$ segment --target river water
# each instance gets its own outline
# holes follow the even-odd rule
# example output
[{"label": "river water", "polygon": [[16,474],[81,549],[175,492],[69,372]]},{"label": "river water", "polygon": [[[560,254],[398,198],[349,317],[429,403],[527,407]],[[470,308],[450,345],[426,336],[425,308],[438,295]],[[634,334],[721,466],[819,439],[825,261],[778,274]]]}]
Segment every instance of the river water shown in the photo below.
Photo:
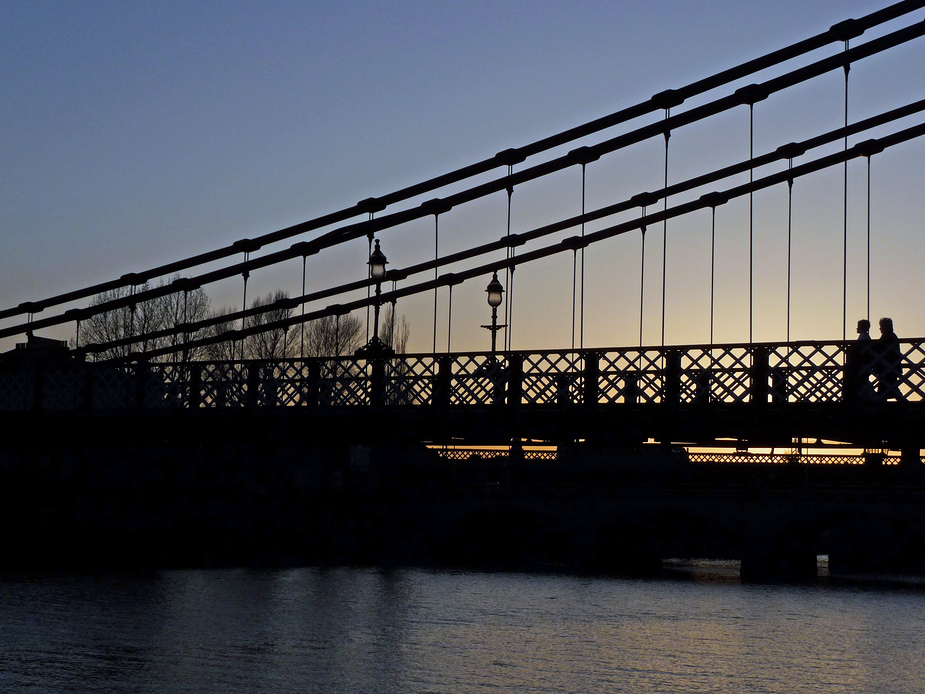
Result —
[{"label": "river water", "polygon": [[741,585],[733,563],[704,562],[675,566],[653,580],[548,575],[359,569],[223,570],[178,570],[139,575],[0,574],[0,692],[214,692],[405,693],[530,692],[765,692],[886,693],[919,694],[925,690],[925,584],[916,580],[834,581],[825,578],[807,586]]}]

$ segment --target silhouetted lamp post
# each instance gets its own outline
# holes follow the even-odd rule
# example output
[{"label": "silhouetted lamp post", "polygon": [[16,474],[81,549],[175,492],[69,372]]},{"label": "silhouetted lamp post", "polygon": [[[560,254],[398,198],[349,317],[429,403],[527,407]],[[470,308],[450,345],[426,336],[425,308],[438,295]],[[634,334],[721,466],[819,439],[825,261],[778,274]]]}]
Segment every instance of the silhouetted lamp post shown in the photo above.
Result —
[{"label": "silhouetted lamp post", "polygon": [[368,344],[360,348],[357,353],[362,356],[372,356],[392,353],[392,349],[379,339],[378,328],[381,303],[381,284],[386,274],[387,259],[380,247],[380,242],[377,238],[375,242],[375,248],[370,255],[368,262],[371,277],[376,283],[374,310],[374,335]]},{"label": "silhouetted lamp post", "polygon": [[496,340],[497,332],[507,326],[503,324],[499,325],[497,321],[497,310],[503,300],[503,295],[504,289],[497,276],[497,272],[495,272],[486,289],[487,297],[487,301],[492,310],[492,320],[490,325],[480,326],[487,329],[491,332],[491,351],[493,355],[496,351]]}]

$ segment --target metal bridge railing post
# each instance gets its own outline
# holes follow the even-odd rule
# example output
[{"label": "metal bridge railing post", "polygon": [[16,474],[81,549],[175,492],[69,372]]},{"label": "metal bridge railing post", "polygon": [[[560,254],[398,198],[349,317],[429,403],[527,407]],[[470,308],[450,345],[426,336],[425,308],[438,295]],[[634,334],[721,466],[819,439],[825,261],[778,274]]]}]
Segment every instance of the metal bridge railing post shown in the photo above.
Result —
[{"label": "metal bridge railing post", "polygon": [[200,408],[202,405],[202,373],[201,368],[197,365],[187,365],[189,382],[188,408]]},{"label": "metal bridge railing post", "polygon": [[256,409],[259,404],[259,391],[260,377],[259,364],[256,362],[251,362],[244,367],[246,370],[246,404],[249,409]]},{"label": "metal bridge railing post", "polygon": [[378,357],[374,357],[371,361],[370,401],[372,406],[381,406],[385,404],[386,394],[385,359]]},{"label": "metal bridge railing post", "polygon": [[681,353],[677,350],[668,350],[665,355],[665,364],[663,388],[663,404],[675,405],[680,403],[681,395]]},{"label": "metal bridge railing post", "polygon": [[302,397],[302,402],[303,406],[314,407],[318,406],[320,402],[320,391],[321,387],[320,368],[320,363],[312,360],[308,365],[308,372]]},{"label": "metal bridge railing post", "polygon": [[594,353],[586,353],[583,358],[584,361],[582,375],[583,382],[582,386],[583,404],[590,406],[597,405],[600,397],[600,358],[598,354]]},{"label": "metal bridge railing post", "polygon": [[640,398],[641,390],[639,386],[639,382],[641,378],[641,372],[637,370],[628,370],[623,373],[622,377],[623,387],[621,391],[621,395],[625,404],[638,404]]},{"label": "metal bridge railing post", "polygon": [[438,367],[435,379],[432,400],[433,405],[439,407],[444,407],[449,406],[451,399],[452,358],[444,355],[438,358],[437,363]]},{"label": "metal bridge railing post", "polygon": [[768,403],[770,370],[769,363],[769,350],[765,347],[757,346],[751,348],[752,356],[752,365],[750,371],[750,402],[754,404],[764,404]]},{"label": "metal bridge railing post", "polygon": [[91,412],[93,408],[93,394],[96,370],[92,365],[86,365],[86,369],[82,385],[83,389],[81,404],[81,409],[85,412]]},{"label": "metal bridge railing post", "polygon": [[510,407],[516,407],[520,405],[522,401],[523,385],[523,358],[518,355],[508,355],[507,385],[507,397],[506,404]]},{"label": "metal bridge railing post", "polygon": [[134,378],[134,406],[136,410],[145,410],[145,398],[146,392],[147,376],[151,371],[146,361],[139,361],[134,364],[133,372]]},{"label": "metal bridge railing post", "polygon": [[44,364],[41,358],[34,359],[35,369],[35,379],[33,385],[33,396],[32,409],[36,412],[41,412],[43,408],[44,376]]},{"label": "metal bridge railing post", "polygon": [[573,374],[565,373],[561,373],[555,376],[556,396],[556,405],[559,407],[568,407],[571,403],[571,385],[573,378]]}]

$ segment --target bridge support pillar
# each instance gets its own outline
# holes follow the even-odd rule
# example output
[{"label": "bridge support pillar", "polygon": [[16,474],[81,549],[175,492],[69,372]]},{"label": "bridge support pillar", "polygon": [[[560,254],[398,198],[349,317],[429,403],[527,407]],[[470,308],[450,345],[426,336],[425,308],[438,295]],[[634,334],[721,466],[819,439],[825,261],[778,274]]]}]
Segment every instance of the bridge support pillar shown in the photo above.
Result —
[{"label": "bridge support pillar", "polygon": [[758,532],[747,539],[741,555],[740,576],[743,582],[802,582],[815,580],[817,573],[817,553],[814,538],[795,527],[776,532],[770,529]]},{"label": "bridge support pillar", "polygon": [[899,573],[920,571],[925,557],[922,548],[922,536],[912,524],[907,525],[888,520],[861,516],[831,531],[828,543],[829,569],[832,574],[877,573]]},{"label": "bridge support pillar", "polygon": [[743,556],[741,561],[740,576],[743,582],[761,583],[766,582],[802,582],[814,580],[817,575],[817,557],[815,552],[803,547],[776,547],[772,548],[750,548]]},{"label": "bridge support pillar", "polygon": [[920,467],[922,463],[920,448],[916,445],[903,447],[901,451],[900,464],[904,469],[916,468]]}]

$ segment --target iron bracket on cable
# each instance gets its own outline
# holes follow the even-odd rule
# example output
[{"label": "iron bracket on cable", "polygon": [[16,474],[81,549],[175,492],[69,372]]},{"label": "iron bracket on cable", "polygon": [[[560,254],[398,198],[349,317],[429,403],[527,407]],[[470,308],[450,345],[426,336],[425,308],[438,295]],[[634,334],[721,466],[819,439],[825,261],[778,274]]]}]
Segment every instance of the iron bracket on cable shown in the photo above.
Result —
[{"label": "iron bracket on cable", "polygon": [[853,149],[859,153],[862,157],[870,157],[883,151],[884,147],[880,140],[876,139],[868,139],[855,145]]},{"label": "iron bracket on cable", "polygon": [[584,165],[596,161],[600,158],[600,154],[593,148],[587,146],[583,146],[572,150],[567,154],[567,158],[571,163]]},{"label": "iron bracket on cable", "polygon": [[514,248],[522,245],[526,243],[526,239],[522,235],[518,234],[511,234],[505,238],[505,245],[511,248]]},{"label": "iron bracket on cable", "polygon": [[378,198],[370,197],[360,201],[356,205],[356,207],[360,213],[368,213],[370,214],[384,210],[387,205]]},{"label": "iron bracket on cable", "polygon": [[639,207],[646,207],[654,205],[659,200],[659,196],[655,193],[649,192],[642,192],[630,198],[630,202]]},{"label": "iron bracket on cable", "polygon": [[440,276],[440,280],[443,285],[451,287],[462,283],[464,281],[459,278],[458,273],[447,273]]},{"label": "iron bracket on cable", "polygon": [[435,216],[448,212],[452,209],[452,205],[441,198],[435,198],[421,203],[421,208],[428,214],[432,214]]},{"label": "iron bracket on cable", "polygon": [[739,98],[739,103],[746,105],[752,105],[767,98],[769,94],[768,88],[765,85],[753,83],[742,87],[735,91],[733,94]]},{"label": "iron bracket on cable", "polygon": [[829,32],[834,38],[841,41],[845,41],[860,36],[864,33],[864,29],[856,19],[849,18],[830,27]]},{"label": "iron bracket on cable", "polygon": [[576,250],[585,248],[589,245],[589,241],[585,237],[577,236],[573,236],[565,239],[559,244],[566,248],[574,251]]},{"label": "iron bracket on cable", "polygon": [[652,96],[650,100],[652,104],[661,109],[665,110],[679,106],[685,101],[684,97],[676,90],[672,89],[668,89]]},{"label": "iron bracket on cable", "polygon": [[522,153],[519,149],[514,148],[510,148],[499,152],[495,156],[495,158],[500,164],[510,166],[521,163],[526,160],[526,155]]},{"label": "iron bracket on cable", "polygon": [[257,251],[262,247],[262,243],[258,240],[245,238],[232,243],[231,250],[246,253]]},{"label": "iron bracket on cable", "polygon": [[317,245],[304,241],[293,244],[290,248],[290,250],[305,258],[311,255],[316,255],[319,251]]},{"label": "iron bracket on cable", "polygon": [[192,278],[186,278],[180,277],[171,282],[171,287],[178,291],[182,291],[186,292],[193,291],[200,288],[201,284]]},{"label": "iron bracket on cable", "polygon": [[705,205],[715,209],[717,207],[725,204],[729,201],[729,197],[727,194],[715,191],[702,195],[700,199]]},{"label": "iron bracket on cable", "polygon": [[777,148],[775,151],[779,158],[791,160],[799,156],[802,156],[806,151],[806,147],[801,143],[791,142]]}]

